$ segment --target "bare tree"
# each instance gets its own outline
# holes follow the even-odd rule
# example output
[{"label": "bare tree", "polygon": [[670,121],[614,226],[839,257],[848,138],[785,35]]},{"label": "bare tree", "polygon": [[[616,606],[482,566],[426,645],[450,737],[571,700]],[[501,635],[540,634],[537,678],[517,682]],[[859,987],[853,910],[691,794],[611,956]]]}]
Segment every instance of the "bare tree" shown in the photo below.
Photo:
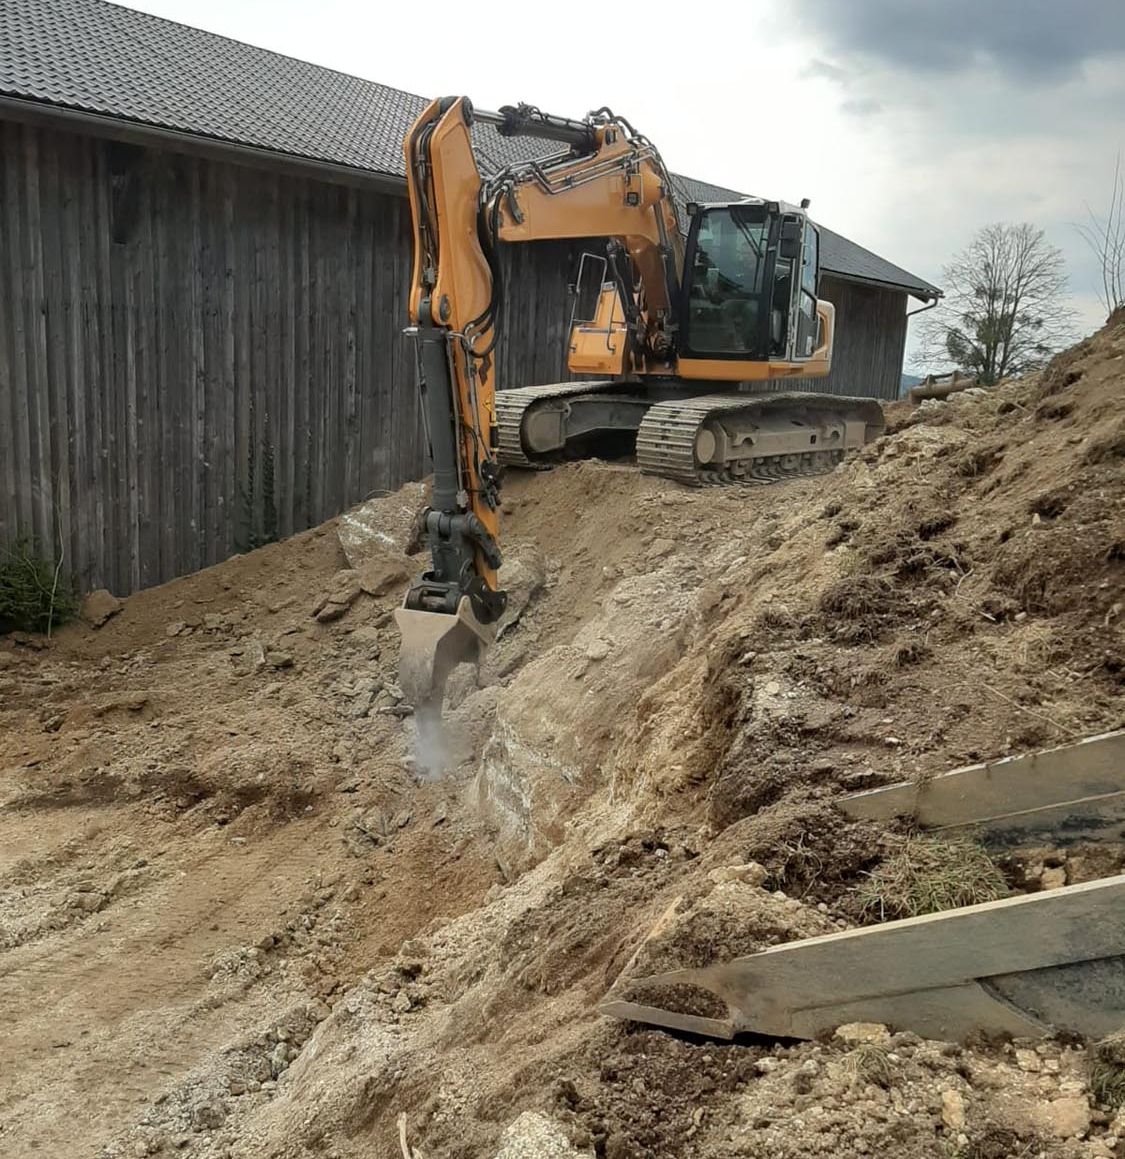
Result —
[{"label": "bare tree", "polygon": [[1098,260],[1102,279],[1100,298],[1110,315],[1125,304],[1125,184],[1122,180],[1120,152],[1116,159],[1112,189],[1108,209],[1103,216],[1096,215],[1087,204],[1088,222],[1077,224],[1077,229]]},{"label": "bare tree", "polygon": [[1073,337],[1073,312],[1063,305],[1067,282],[1062,253],[1047,241],[1042,230],[1027,224],[993,224],[982,229],[963,252],[954,257],[944,270],[946,294],[939,307],[926,316],[921,356],[932,365],[945,361],[977,375],[981,382],[989,386],[1004,378],[1037,369]]}]

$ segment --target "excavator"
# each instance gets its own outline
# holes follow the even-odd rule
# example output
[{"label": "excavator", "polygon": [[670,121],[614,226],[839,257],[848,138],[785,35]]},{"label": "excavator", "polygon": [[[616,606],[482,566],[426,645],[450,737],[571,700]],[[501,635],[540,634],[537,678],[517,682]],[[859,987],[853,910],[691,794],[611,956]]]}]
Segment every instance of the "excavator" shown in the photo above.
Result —
[{"label": "excavator", "polygon": [[[507,603],[498,583],[501,468],[541,468],[599,435],[633,438],[639,469],[684,484],[764,483],[825,471],[883,431],[883,413],[875,400],[776,391],[777,382],[823,378],[831,368],[835,310],[818,297],[818,232],[802,206],[752,198],[723,204],[688,204],[683,222],[671,177],[654,145],[606,107],[577,120],[553,116],[525,104],[482,113],[463,96],[436,99],[420,114],[403,143],[414,238],[408,332],[416,338],[424,415],[433,468],[432,495],[422,521],[433,564],[410,589],[396,615],[401,634],[400,685],[419,718],[439,717],[447,676],[459,663],[477,661]],[[605,249],[581,256],[567,367],[582,380],[496,391],[494,358],[504,292],[499,244],[549,239],[584,239]],[[541,139],[544,154],[482,175],[472,139],[473,121],[492,124],[501,136]]]}]

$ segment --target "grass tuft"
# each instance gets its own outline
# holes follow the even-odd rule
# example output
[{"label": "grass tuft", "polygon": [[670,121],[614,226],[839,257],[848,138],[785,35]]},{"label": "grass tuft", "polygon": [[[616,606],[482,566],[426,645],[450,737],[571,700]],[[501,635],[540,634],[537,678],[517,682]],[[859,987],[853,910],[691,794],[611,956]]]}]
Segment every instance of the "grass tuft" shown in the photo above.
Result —
[{"label": "grass tuft", "polygon": [[865,1084],[870,1084],[887,1090],[892,1084],[893,1070],[888,1051],[883,1047],[873,1043],[861,1043],[846,1054],[842,1060],[842,1067],[853,1088]]},{"label": "grass tuft", "polygon": [[891,835],[886,838],[888,852],[883,861],[866,875],[866,880],[855,889],[863,914],[878,921],[902,919],[995,900],[1008,893],[1005,878],[983,848],[971,840],[955,837],[940,839],[917,835]]},{"label": "grass tuft", "polygon": [[1091,1048],[1089,1068],[1089,1088],[1096,1102],[1114,1110],[1125,1105],[1125,1032],[1119,1032],[1100,1041]]}]

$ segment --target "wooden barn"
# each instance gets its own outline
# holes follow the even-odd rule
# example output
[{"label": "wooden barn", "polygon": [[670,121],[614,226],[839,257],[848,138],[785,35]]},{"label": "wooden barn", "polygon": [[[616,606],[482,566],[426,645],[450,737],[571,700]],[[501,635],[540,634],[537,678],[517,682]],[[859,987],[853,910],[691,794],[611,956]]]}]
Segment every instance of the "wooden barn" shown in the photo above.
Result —
[{"label": "wooden barn", "polygon": [[[31,533],[62,559],[82,590],[105,585],[120,594],[152,585],[309,526],[426,470],[411,344],[402,335],[410,252],[400,143],[423,98],[98,0],[7,0],[0,9],[0,487],[0,542]],[[896,397],[911,297],[932,301],[937,289],[826,229],[822,235],[823,295],[837,302],[840,338],[829,390]],[[570,245],[543,243],[506,248],[509,292],[497,365],[500,387],[558,380],[563,371]],[[500,164],[522,147],[485,127],[477,143],[486,162]],[[677,178],[684,199],[729,199],[730,191]]]}]

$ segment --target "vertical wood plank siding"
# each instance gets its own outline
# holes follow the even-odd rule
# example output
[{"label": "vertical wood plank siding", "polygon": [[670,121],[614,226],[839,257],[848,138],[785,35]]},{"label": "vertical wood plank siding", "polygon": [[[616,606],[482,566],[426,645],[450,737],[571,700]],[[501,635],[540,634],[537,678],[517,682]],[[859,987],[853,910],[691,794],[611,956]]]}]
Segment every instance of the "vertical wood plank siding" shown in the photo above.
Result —
[{"label": "vertical wood plank siding", "polygon": [[[426,469],[412,348],[402,333],[410,258],[406,199],[155,150],[129,148],[87,136],[0,122],[0,515],[0,543],[28,533],[58,552],[84,591],[101,585],[123,594],[207,566],[270,538],[304,529],[373,494],[395,488]],[[507,256],[509,295],[496,365],[501,386],[553,381],[563,376],[569,247],[551,244],[515,247]]]},{"label": "vertical wood plank siding", "polygon": [[893,399],[899,395],[907,328],[907,297],[905,292],[871,286],[826,275],[821,280],[819,296],[833,303],[836,309],[836,325],[832,371],[828,377],[812,384],[810,388],[827,393]]},{"label": "vertical wood plank siding", "polygon": [[[402,335],[410,260],[407,201],[400,197],[0,120],[0,543],[30,533],[57,554],[83,591],[102,585],[122,594],[216,563],[234,553],[314,525],[348,506],[424,473],[425,459],[412,344]],[[565,379],[567,284],[578,245],[542,243],[505,248],[506,295],[495,368],[499,388]],[[836,303],[840,323],[835,369],[821,389],[896,397],[905,334],[904,295],[827,280],[823,292]]]}]

